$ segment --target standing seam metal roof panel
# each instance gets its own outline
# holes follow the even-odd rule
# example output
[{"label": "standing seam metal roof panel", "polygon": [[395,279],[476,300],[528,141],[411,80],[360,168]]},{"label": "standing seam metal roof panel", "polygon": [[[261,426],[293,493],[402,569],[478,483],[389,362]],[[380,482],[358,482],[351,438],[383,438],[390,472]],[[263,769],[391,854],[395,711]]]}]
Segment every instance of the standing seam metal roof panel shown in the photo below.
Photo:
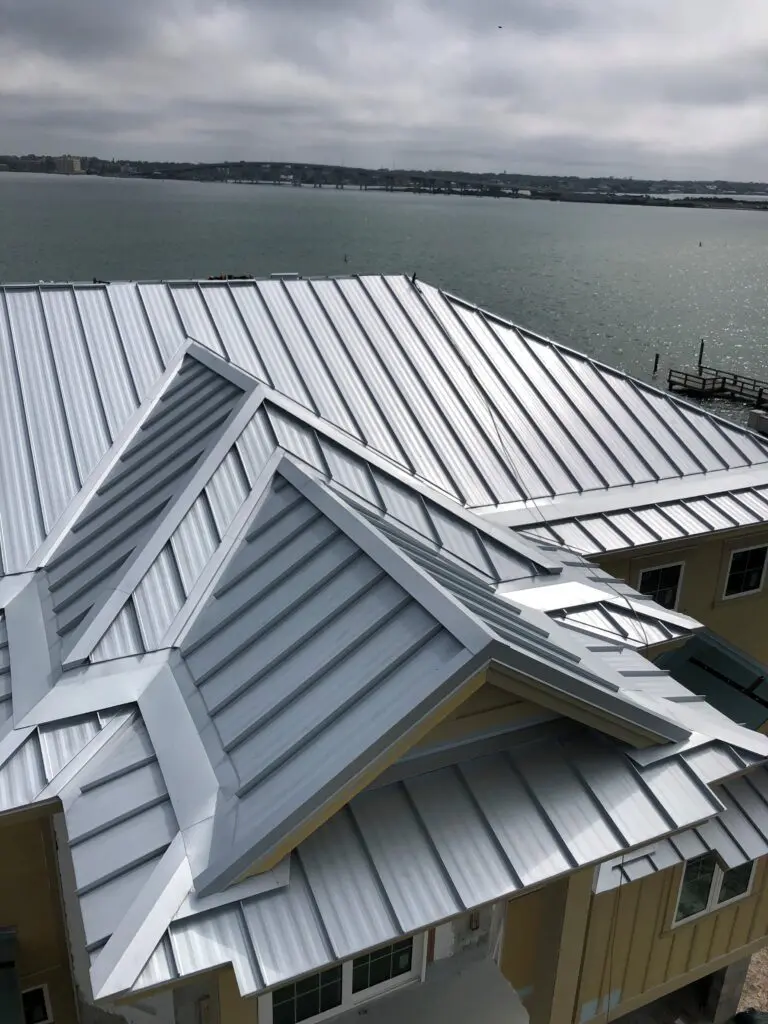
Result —
[{"label": "standing seam metal roof panel", "polygon": [[[76,627],[92,606],[97,593],[116,581],[123,566],[151,524],[158,522],[164,508],[190,478],[211,438],[211,432],[229,416],[242,392],[223,378],[193,360],[185,360],[178,376],[152,411],[142,427],[93,499],[87,505],[68,536],[46,567],[60,632],[67,632]],[[200,388],[208,389],[207,399],[200,401]]]}]

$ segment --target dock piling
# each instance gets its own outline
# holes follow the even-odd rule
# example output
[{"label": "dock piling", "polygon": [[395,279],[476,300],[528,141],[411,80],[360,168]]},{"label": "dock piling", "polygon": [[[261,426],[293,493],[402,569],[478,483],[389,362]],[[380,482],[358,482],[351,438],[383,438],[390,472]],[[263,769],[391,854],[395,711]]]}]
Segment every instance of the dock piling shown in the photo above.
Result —
[{"label": "dock piling", "polygon": [[655,356],[653,368],[653,376],[657,375],[659,364],[660,354],[657,352]]},{"label": "dock piling", "polygon": [[704,338],[701,338],[699,350],[698,361],[698,365],[700,369],[703,363],[704,347],[705,345]]}]

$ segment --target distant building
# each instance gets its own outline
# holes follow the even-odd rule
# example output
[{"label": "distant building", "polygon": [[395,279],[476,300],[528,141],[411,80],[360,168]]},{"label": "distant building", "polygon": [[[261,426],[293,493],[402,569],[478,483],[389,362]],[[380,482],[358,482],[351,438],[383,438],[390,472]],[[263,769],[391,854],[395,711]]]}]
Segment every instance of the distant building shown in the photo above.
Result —
[{"label": "distant building", "polygon": [[82,173],[81,157],[66,155],[55,158],[56,172],[66,174],[78,174]]}]

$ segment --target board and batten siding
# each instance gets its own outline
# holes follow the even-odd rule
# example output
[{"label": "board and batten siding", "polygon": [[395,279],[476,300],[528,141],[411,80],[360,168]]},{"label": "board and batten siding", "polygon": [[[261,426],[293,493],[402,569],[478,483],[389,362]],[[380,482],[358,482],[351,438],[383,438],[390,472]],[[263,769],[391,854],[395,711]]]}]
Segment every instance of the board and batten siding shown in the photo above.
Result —
[{"label": "board and batten siding", "polygon": [[750,895],[706,916],[672,927],[683,866],[660,872],[607,893],[595,895],[591,902],[574,1016],[574,1024],[584,1024],[599,1017],[601,1022],[614,1019],[708,974],[752,952],[768,934],[768,857],[758,861]]}]

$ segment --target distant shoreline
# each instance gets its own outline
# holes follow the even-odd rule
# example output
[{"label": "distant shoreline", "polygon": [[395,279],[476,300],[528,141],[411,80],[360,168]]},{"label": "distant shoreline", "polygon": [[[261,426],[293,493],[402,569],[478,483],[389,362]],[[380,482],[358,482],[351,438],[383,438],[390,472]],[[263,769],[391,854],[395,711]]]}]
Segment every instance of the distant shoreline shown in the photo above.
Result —
[{"label": "distant shoreline", "polygon": [[90,172],[32,171],[1,168],[1,176],[20,174],[49,177],[102,178],[113,180],[173,181],[206,184],[259,186],[264,187],[318,189],[341,191],[362,191],[424,195],[449,195],[462,197],[508,199],[600,205],[698,209],[739,210],[768,212],[768,199],[741,199],[738,194],[714,194],[710,196],[682,197],[670,197],[637,193],[604,193],[546,189],[521,189],[484,182],[455,184],[427,178],[422,182],[397,183],[308,181],[260,180],[238,178],[214,179],[187,173],[183,176],[155,172],[123,174]]}]

